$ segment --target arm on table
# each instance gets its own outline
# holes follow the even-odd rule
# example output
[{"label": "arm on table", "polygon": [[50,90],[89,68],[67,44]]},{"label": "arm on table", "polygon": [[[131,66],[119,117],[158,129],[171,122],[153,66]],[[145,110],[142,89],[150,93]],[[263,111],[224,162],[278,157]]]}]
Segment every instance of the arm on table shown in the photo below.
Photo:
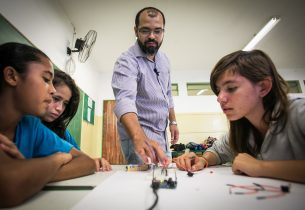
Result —
[{"label": "arm on table", "polygon": [[35,158],[27,160],[23,159],[14,159],[7,155],[4,151],[0,149],[0,192],[0,207],[10,207],[15,206],[21,203],[36,193],[47,183],[51,180],[53,176],[57,173],[61,166],[65,164],[71,160],[71,155],[63,153],[58,153],[51,155],[47,157],[39,158]]},{"label": "arm on table", "polygon": [[69,163],[60,168],[60,169],[57,174],[53,177],[52,182],[56,181],[60,181],[64,180],[83,176],[91,174],[95,172],[96,165],[95,167],[95,161],[87,155],[80,151],[74,148],[72,148],[70,152],[73,158],[72,159]]},{"label": "arm on table", "polygon": [[239,153],[236,157],[233,162],[232,169],[234,173],[238,174],[243,173],[249,176],[258,177],[263,177],[274,178],[292,181],[298,182],[305,183],[305,160],[274,160],[270,161],[266,160],[258,160],[248,154],[244,153]]}]

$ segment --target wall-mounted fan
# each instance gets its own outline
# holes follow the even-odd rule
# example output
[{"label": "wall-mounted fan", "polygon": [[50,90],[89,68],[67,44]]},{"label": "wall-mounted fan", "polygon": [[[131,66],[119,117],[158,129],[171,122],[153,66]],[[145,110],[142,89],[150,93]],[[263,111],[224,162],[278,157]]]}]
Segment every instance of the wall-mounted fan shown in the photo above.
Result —
[{"label": "wall-mounted fan", "polygon": [[76,50],[72,49],[71,50],[68,46],[67,49],[67,54],[70,55],[71,55],[72,52],[79,52],[78,58],[79,62],[83,63],[87,60],[90,55],[92,49],[95,43],[97,35],[97,32],[93,30],[90,30],[83,39],[78,38],[75,43],[75,46]]}]

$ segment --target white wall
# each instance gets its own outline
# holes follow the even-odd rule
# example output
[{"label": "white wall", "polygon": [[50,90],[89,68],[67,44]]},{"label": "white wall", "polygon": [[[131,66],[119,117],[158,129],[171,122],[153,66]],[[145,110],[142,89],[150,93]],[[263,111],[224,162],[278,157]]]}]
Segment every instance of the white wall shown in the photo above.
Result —
[{"label": "white wall", "polygon": [[[65,62],[67,58],[66,52],[66,48],[72,40],[73,34],[73,27],[62,9],[55,0],[0,0],[0,11],[6,19],[10,22],[26,37],[36,46],[45,52],[59,68],[64,69]],[[209,82],[209,74],[202,70],[195,69],[172,69],[172,82],[179,85],[180,96],[174,97],[174,101],[176,108],[176,112],[180,113],[191,112],[221,112],[215,96],[187,97],[186,90],[186,82]],[[92,98],[96,101],[96,115],[102,115],[102,106],[103,100],[114,99],[111,87],[111,81],[112,73],[99,73],[91,63],[90,58],[84,63],[80,63],[76,62],[77,67],[76,72],[73,76],[79,86],[83,90]],[[304,83],[305,73],[305,69],[280,69],[279,71],[286,80],[299,80],[303,91],[305,93]],[[113,13],[103,13],[103,15],[110,16],[103,19],[112,19]],[[165,47],[172,47],[165,44],[161,50],[170,51]],[[125,42],[130,43],[130,37],[127,37]],[[75,37],[82,37],[84,34],[80,34]],[[170,59],[170,53],[168,55]]]}]

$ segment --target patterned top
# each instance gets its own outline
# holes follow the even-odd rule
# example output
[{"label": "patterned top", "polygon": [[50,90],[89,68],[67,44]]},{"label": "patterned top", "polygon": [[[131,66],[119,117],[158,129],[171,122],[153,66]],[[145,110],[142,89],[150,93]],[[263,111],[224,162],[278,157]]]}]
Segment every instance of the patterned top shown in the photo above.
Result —
[{"label": "patterned top", "polygon": [[[167,142],[166,137],[166,130],[168,122],[169,108],[174,108],[173,99],[171,93],[170,66],[169,61],[165,54],[158,51],[154,62],[146,58],[145,55],[136,42],[132,47],[131,47],[119,57],[115,64],[112,81],[112,86],[116,101],[116,105],[114,111],[118,119],[123,115],[130,112],[137,114],[140,124],[148,138],[156,140],[165,151],[166,149]],[[125,139],[130,138],[124,129],[123,125],[118,121],[118,128],[121,139]]]}]

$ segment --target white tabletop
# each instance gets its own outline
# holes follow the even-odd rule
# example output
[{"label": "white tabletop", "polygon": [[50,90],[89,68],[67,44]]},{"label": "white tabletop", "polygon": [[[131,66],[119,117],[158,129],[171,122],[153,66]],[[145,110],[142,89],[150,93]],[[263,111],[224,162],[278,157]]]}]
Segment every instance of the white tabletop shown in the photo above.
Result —
[{"label": "white tabletop", "polygon": [[[270,209],[274,209],[278,210],[285,209],[304,209],[305,203],[305,185],[278,180],[234,175],[229,167],[210,167],[199,172],[196,172],[193,177],[188,177],[186,172],[177,170],[177,189],[162,189],[158,190],[159,200],[155,210],[186,209],[232,209],[236,210],[241,209],[255,210]],[[129,209],[136,210],[148,209],[154,201],[154,196],[150,186],[152,178],[152,171],[138,172],[125,172],[125,166],[113,166],[113,171],[109,172],[100,172],[92,175],[64,181],[49,184],[48,186],[53,186],[66,188],[71,187],[96,187],[92,190],[74,190],[68,189],[62,190],[58,189],[54,190],[42,191],[20,206],[10,209],[27,210],[73,210],[86,209],[90,210],[101,209]],[[274,198],[258,200],[257,196],[269,196],[271,193],[262,192],[238,195],[233,192],[249,192],[239,188],[232,188],[233,193],[229,194],[230,188],[227,184],[243,186],[253,186],[253,183],[258,183],[265,186],[272,186],[279,187],[282,185],[290,185],[290,193]]]},{"label": "white tabletop", "polygon": [[48,191],[43,190],[38,193],[34,196],[21,205],[17,207],[13,208],[7,208],[10,210],[66,210],[70,209],[86,195],[92,190],[62,190],[66,187],[73,186],[71,187],[78,186],[90,186],[94,187],[115,173],[116,171],[125,169],[125,166],[121,165],[112,165],[112,171],[108,172],[100,172],[87,176],[77,178],[58,182],[50,183],[46,186],[59,186],[63,189],[53,190],[46,190]]}]

